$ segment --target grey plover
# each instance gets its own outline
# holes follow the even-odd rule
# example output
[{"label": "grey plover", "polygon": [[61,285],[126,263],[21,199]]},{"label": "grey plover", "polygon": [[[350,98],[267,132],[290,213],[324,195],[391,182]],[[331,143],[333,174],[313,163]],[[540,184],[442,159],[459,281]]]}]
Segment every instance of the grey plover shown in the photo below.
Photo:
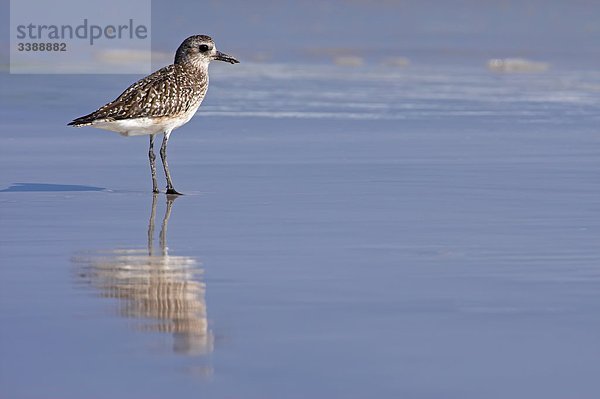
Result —
[{"label": "grey plover", "polygon": [[218,51],[212,38],[205,35],[196,35],[186,38],[176,51],[174,63],[147,76],[128,87],[119,97],[89,114],[75,119],[68,124],[75,127],[88,126],[114,131],[126,136],[150,135],[149,155],[152,178],[153,192],[158,194],[154,148],[154,136],[160,133],[164,134],[160,152],[167,184],[166,194],[180,194],[174,189],[167,162],[167,145],[171,132],[189,121],[198,109],[207,91],[209,82],[208,69],[210,61],[217,60],[234,64],[240,62],[233,57]]}]

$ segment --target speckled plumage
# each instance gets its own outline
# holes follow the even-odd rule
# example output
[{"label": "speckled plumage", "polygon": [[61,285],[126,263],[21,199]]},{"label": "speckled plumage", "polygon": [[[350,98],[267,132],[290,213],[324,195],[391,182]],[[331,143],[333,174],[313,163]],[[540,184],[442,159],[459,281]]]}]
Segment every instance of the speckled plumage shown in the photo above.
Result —
[{"label": "speckled plumage", "polygon": [[[176,118],[196,110],[202,101],[208,89],[208,63],[213,59],[236,63],[235,59],[217,51],[213,39],[205,35],[197,35],[187,38],[179,47],[176,53],[174,63],[159,70],[131,85],[115,100],[106,104],[95,111],[72,121],[69,125],[76,126],[83,126],[101,124],[100,128],[110,129],[111,125],[107,122],[140,118],[158,118],[169,117]],[[199,45],[208,47],[204,53],[199,50]]]},{"label": "speckled plumage", "polygon": [[154,136],[159,133],[165,133],[160,153],[167,181],[167,193],[178,194],[173,188],[166,158],[166,147],[171,132],[189,121],[200,105],[208,89],[208,64],[214,59],[234,64],[239,62],[234,58],[218,51],[211,37],[203,35],[195,35],[187,38],[176,51],[174,63],[159,70],[131,85],[117,98],[89,114],[75,119],[68,124],[75,127],[90,126],[117,132],[125,136],[150,135],[150,149],[149,153],[153,184],[153,192],[158,192],[156,177],[153,144]]},{"label": "speckled plumage", "polygon": [[142,118],[172,117],[184,114],[199,106],[207,91],[209,81],[207,71],[199,70],[186,64],[172,64],[157,71],[133,84],[122,93],[118,98],[89,114],[76,119],[69,124],[79,126],[90,125],[95,122]]}]

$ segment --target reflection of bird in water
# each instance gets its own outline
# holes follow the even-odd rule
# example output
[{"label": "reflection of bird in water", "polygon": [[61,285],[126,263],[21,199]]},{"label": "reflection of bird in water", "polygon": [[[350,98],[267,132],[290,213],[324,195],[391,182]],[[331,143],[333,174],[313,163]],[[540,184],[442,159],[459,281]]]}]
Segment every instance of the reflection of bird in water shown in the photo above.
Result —
[{"label": "reflection of bird in water", "polygon": [[168,222],[176,196],[167,195],[166,209],[159,236],[160,246],[160,254],[154,254],[154,223],[157,204],[157,194],[153,197],[151,214],[148,227],[148,250],[132,249],[114,250],[87,257],[79,257],[73,260],[79,267],[79,275],[82,280],[98,288],[104,297],[118,298],[119,313],[127,318],[146,319],[141,326],[142,330],[164,332],[173,334],[173,350],[178,353],[194,355],[212,352],[213,337],[208,329],[205,298],[205,284],[198,279],[202,271],[194,258],[183,256],[172,256],[168,254],[166,239]]}]

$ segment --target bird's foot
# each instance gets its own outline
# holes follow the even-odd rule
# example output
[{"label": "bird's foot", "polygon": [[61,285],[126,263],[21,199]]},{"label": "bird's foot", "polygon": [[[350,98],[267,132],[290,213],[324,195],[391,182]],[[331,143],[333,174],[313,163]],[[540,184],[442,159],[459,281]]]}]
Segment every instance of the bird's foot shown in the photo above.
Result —
[{"label": "bird's foot", "polygon": [[166,193],[168,195],[183,195],[183,194],[178,192],[173,188],[167,188]]}]

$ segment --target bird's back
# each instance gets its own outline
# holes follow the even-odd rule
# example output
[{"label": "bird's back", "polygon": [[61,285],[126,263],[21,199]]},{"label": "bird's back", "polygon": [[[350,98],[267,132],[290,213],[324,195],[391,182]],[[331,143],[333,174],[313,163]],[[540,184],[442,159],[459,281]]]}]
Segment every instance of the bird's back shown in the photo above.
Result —
[{"label": "bird's back", "polygon": [[179,64],[173,64],[159,70],[129,86],[119,97],[95,111],[72,121],[69,125],[82,126],[140,118],[149,118],[180,117],[196,110],[200,104],[208,88],[208,75],[207,70],[202,70]]}]

